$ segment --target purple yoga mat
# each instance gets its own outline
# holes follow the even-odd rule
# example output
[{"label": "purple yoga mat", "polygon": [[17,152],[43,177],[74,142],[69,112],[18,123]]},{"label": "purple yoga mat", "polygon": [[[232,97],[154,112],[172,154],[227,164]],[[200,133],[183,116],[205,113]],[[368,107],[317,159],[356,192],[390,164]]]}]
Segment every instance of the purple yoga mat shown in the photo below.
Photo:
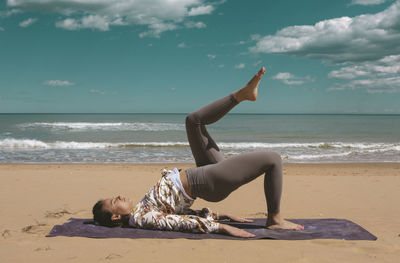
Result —
[{"label": "purple yoga mat", "polygon": [[[248,223],[224,222],[225,223],[245,230],[256,235],[256,237],[250,239],[268,239],[291,240],[324,239],[361,240],[376,240],[376,237],[360,226],[348,220],[342,219],[289,219],[289,221],[306,226],[304,230],[291,231],[289,230],[270,230],[264,228],[266,222],[266,218],[254,218],[254,223]],[[87,219],[70,218],[69,221],[61,225],[55,225],[47,237],[61,236],[99,238],[163,238],[172,239],[176,238],[199,239],[225,239],[250,240],[245,238],[239,238],[218,234],[209,233],[203,234],[199,234],[170,231],[148,230],[125,227],[121,227],[111,228],[99,226],[94,224],[93,220]]]}]

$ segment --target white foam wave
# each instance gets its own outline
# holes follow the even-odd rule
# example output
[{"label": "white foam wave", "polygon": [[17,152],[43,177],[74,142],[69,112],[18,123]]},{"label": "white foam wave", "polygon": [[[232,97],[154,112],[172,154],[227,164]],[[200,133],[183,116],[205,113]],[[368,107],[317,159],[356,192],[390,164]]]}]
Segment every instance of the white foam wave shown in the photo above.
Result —
[{"label": "white foam wave", "polygon": [[46,128],[54,130],[64,130],[81,131],[88,130],[123,131],[157,131],[180,130],[185,130],[184,124],[172,123],[157,123],[135,122],[129,123],[131,122],[102,122],[98,123],[92,122],[35,122],[33,123],[29,123],[19,124],[18,127],[23,129],[34,128]]},{"label": "white foam wave", "polygon": [[[238,142],[236,143],[220,143],[218,144],[221,149],[229,150],[262,149],[273,149],[283,152],[287,150],[316,151],[312,148],[316,148],[322,155],[324,151],[329,151],[331,150],[345,152],[371,152],[400,151],[400,144],[388,143],[343,143],[339,142],[333,143],[273,143],[243,142]],[[90,142],[62,141],[48,142],[32,139],[24,139],[6,138],[0,140],[0,149],[89,149],[120,148],[143,147],[187,147],[190,145],[186,142],[175,141],[159,142],[122,142],[118,143],[104,142]]]},{"label": "white foam wave", "polygon": [[69,142],[61,141],[49,142],[45,142],[37,140],[27,139],[17,139],[10,138],[6,139],[0,140],[0,149],[94,149],[117,148],[142,147],[171,147],[188,146],[188,143],[184,142],[137,142],[119,143],[97,142],[77,142],[73,141]]},{"label": "white foam wave", "polygon": [[310,154],[295,155],[287,156],[288,159],[301,160],[306,160],[317,159],[335,157],[343,157],[352,154],[352,152],[345,152],[341,153],[323,154],[314,155]]},{"label": "white foam wave", "polygon": [[333,142],[326,142],[304,143],[270,143],[242,142],[237,143],[217,143],[221,148],[234,149],[260,148],[308,148],[331,149],[345,149],[376,150],[393,150],[400,151],[400,144],[392,143],[355,143]]},{"label": "white foam wave", "polygon": [[48,145],[45,143],[41,141],[28,139],[2,139],[4,140],[0,140],[0,149],[20,148],[27,148],[25,149],[34,148],[44,148],[44,149],[48,148]]}]

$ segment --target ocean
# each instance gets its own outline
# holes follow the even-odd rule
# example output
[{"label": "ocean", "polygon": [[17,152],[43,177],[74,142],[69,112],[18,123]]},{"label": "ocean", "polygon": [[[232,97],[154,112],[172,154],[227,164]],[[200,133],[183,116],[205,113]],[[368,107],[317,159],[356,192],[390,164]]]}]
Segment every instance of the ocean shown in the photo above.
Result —
[{"label": "ocean", "polygon": [[[194,162],[186,137],[185,128],[185,114],[0,114],[0,163],[125,163]],[[280,153],[284,162],[297,163],[371,162],[400,162],[400,115],[296,115],[284,114],[280,115],[260,114],[229,114],[221,120],[207,127],[208,131],[217,143],[226,157],[253,151],[275,151]]]}]

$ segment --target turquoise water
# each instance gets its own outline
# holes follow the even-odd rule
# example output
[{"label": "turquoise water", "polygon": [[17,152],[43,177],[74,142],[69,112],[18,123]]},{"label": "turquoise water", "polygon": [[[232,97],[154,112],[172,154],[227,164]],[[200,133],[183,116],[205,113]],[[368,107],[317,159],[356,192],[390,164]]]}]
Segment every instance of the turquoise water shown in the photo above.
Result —
[{"label": "turquoise water", "polygon": [[[97,162],[101,163],[118,162],[193,162],[186,136],[184,123],[186,114],[0,114],[0,162],[68,162]],[[249,151],[275,151],[281,154],[285,162],[400,162],[400,115],[276,115],[254,114],[229,114],[215,124],[209,125],[207,129],[227,157]]]}]

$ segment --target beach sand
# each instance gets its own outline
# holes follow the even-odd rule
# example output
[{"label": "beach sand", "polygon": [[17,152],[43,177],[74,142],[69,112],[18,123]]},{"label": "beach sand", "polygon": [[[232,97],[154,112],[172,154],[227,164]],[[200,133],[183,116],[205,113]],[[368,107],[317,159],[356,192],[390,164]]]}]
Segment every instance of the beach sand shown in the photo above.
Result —
[{"label": "beach sand", "polygon": [[[153,239],[94,239],[74,237],[44,237],[55,224],[63,224],[69,217],[91,218],[91,208],[98,199],[118,194],[130,196],[133,200],[139,201],[147,190],[159,179],[161,168],[189,168],[194,164],[187,164],[0,164],[0,233],[0,262],[202,262],[375,262],[400,262],[400,163],[292,164],[284,164],[284,185],[281,211],[284,218],[342,218],[354,221],[378,237],[378,241],[352,241],[320,239],[301,241],[260,240],[244,241],[221,240]],[[263,177],[256,180],[242,187],[220,203],[210,203],[200,200],[195,201],[194,208],[209,207],[216,211],[225,212],[244,217],[265,217],[265,203],[263,189]]]}]

